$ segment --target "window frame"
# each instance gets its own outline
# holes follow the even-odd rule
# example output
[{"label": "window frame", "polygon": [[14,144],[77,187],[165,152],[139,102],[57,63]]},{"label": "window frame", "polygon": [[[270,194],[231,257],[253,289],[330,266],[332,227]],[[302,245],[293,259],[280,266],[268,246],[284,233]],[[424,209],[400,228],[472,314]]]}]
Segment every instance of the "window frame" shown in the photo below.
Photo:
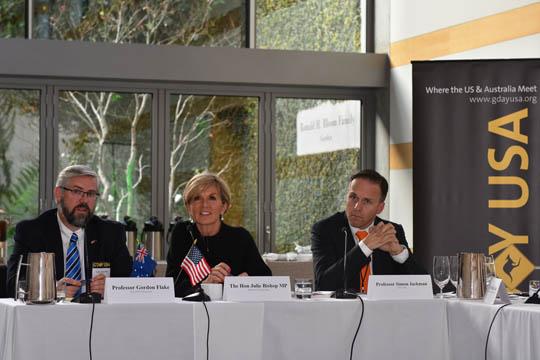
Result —
[{"label": "window frame", "polygon": [[[375,165],[375,126],[385,114],[378,103],[385,101],[389,75],[389,62],[386,54],[333,53],[231,48],[216,48],[151,46],[139,44],[113,44],[50,40],[0,39],[0,88],[25,88],[41,90],[40,163],[40,212],[54,206],[53,191],[57,168],[58,125],[55,116],[58,91],[69,90],[135,92],[152,93],[152,213],[165,223],[169,219],[166,182],[168,171],[167,165],[169,105],[170,95],[179,93],[199,95],[247,96],[259,98],[259,107],[257,244],[261,251],[270,251],[274,248],[275,138],[273,119],[275,111],[275,99],[284,97],[303,98],[326,98],[344,100],[358,100],[362,102],[361,133],[362,149],[359,164],[363,167]],[[48,61],[35,62],[36,54]],[[364,0],[369,4],[373,0]]]},{"label": "window frame", "polygon": [[[361,27],[361,41],[362,47],[360,53],[372,53],[374,49],[374,0],[360,0],[361,13],[363,21]],[[245,0],[245,15],[246,13],[245,36],[246,40],[244,46],[245,48],[254,49],[256,48],[256,26],[257,22],[256,15],[256,0]],[[34,0],[25,0],[25,27],[25,39],[32,39],[33,17]]]}]

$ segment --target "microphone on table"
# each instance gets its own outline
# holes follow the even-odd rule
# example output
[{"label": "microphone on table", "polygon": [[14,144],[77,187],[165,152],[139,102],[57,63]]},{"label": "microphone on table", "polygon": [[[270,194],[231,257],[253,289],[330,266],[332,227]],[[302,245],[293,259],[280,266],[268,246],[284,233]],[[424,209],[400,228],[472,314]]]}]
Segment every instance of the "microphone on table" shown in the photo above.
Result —
[{"label": "microphone on table", "polygon": [[347,273],[346,269],[347,259],[347,244],[348,236],[347,227],[345,226],[341,228],[344,234],[344,246],[343,269],[343,289],[337,289],[335,294],[335,298],[342,299],[357,299],[356,291],[347,289]]},{"label": "microphone on table", "polygon": [[525,301],[525,303],[534,304],[540,304],[540,299],[539,297],[540,287],[536,292]]},{"label": "microphone on table", "polygon": [[92,292],[90,291],[92,275],[89,258],[89,254],[87,241],[86,236],[86,231],[83,226],[84,234],[83,243],[84,247],[85,259],[85,268],[86,288],[86,292],[79,295],[78,299],[79,303],[101,303],[101,294],[96,292]]}]

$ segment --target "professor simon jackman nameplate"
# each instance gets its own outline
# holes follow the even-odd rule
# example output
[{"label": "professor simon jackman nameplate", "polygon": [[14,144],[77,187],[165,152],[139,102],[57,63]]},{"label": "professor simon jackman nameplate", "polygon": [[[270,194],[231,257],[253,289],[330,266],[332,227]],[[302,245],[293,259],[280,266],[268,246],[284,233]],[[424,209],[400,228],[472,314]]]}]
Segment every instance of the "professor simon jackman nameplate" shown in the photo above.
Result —
[{"label": "professor simon jackman nameplate", "polygon": [[170,277],[157,277],[155,278],[145,277],[143,278],[106,278],[104,297],[104,303],[110,304],[117,303],[165,303],[174,302],[174,290],[173,279]]},{"label": "professor simon jackman nameplate", "polygon": [[369,277],[367,298],[370,300],[397,299],[433,299],[433,293],[430,275],[372,275]]},{"label": "professor simon jackman nameplate", "polygon": [[229,276],[225,278],[223,299],[226,301],[285,301],[291,299],[290,278],[287,276],[260,276],[246,277],[242,276],[234,277]]}]

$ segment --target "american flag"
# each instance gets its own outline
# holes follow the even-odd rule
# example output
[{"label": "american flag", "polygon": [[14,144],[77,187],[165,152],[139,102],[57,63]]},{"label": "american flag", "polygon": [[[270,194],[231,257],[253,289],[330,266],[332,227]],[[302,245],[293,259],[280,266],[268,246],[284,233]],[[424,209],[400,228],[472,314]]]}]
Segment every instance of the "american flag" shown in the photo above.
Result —
[{"label": "american flag", "polygon": [[190,281],[193,286],[197,284],[203,280],[211,272],[211,268],[200,251],[197,246],[193,245],[181,264],[181,268],[189,275]]}]

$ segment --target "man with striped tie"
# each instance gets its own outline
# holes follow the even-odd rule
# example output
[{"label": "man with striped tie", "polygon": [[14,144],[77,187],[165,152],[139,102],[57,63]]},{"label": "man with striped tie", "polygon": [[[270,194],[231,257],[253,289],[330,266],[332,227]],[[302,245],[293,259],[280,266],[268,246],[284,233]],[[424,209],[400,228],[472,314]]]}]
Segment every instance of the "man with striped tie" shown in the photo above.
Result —
[{"label": "man with striped tie", "polygon": [[313,225],[311,238],[314,266],[315,290],[333,290],[344,289],[344,257],[346,241],[346,289],[362,292],[367,292],[368,279],[370,274],[426,274],[425,270],[416,263],[406,241],[404,231],[401,225],[380,219],[377,215],[383,211],[388,190],[388,184],[385,178],[373,170],[364,170],[350,176],[346,202],[346,209],[318,222]]},{"label": "man with striped tie", "polygon": [[[83,281],[87,279],[85,261],[89,261],[89,268],[92,269],[96,263],[100,264],[100,274],[92,275],[90,291],[103,295],[106,275],[121,277],[129,277],[132,270],[132,259],[127,250],[123,225],[117,222],[105,220],[93,215],[99,195],[98,186],[98,176],[89,166],[79,165],[71,165],[62,170],[58,176],[54,192],[57,209],[48,210],[35,219],[22,221],[17,225],[14,238],[14,250],[8,262],[8,294],[14,294],[16,270],[20,254],[26,262],[26,255],[31,252],[44,252],[55,253],[56,278],[59,284],[66,284],[66,297],[77,297],[82,291],[86,291]],[[86,249],[84,242],[86,237]],[[87,257],[84,251],[88,251]]]}]

